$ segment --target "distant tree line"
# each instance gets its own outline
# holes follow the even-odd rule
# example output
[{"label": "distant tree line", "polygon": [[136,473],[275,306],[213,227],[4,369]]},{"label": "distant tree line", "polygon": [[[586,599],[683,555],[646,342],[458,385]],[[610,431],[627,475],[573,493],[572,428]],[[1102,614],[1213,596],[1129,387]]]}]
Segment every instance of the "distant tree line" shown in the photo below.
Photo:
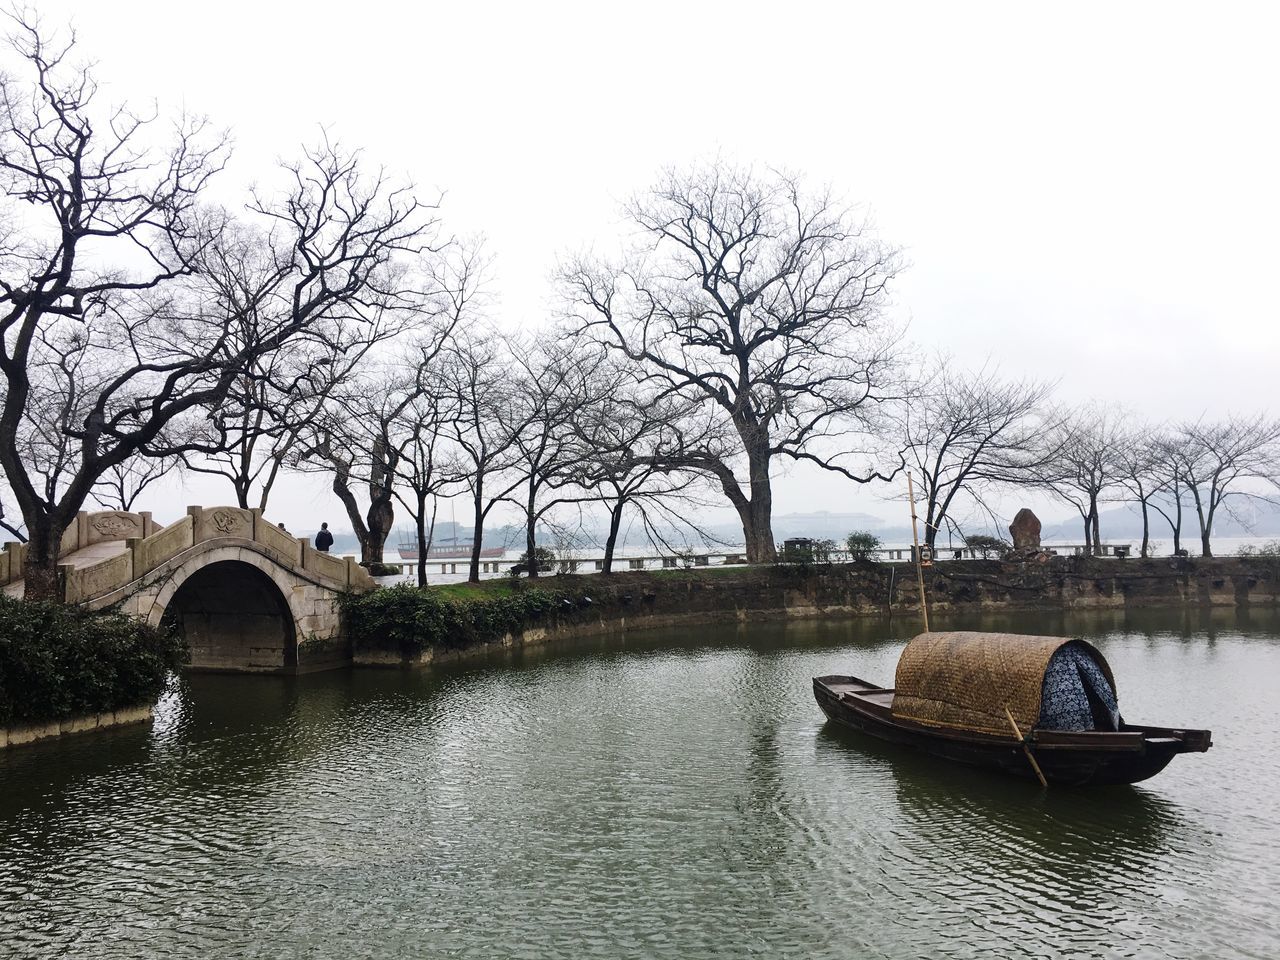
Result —
[{"label": "distant tree line", "polygon": [[1157,516],[1171,528],[1175,551],[1193,535],[1207,557],[1220,514],[1275,491],[1279,424],[1264,415],[1151,427],[1108,407],[1063,408],[1045,383],[1004,378],[994,368],[967,372],[945,357],[922,364],[888,316],[890,286],[902,266],[899,252],[877,238],[857,211],[794,175],[717,162],[668,171],[626,203],[630,242],[614,257],[570,257],[556,272],[556,308],[539,329],[513,335],[497,327],[488,287],[493,265],[481,239],[448,233],[438,203],[325,136],[232,207],[215,202],[209,189],[230,155],[227,136],[201,118],[178,117],[165,139],[157,116],[103,103],[90,69],[74,60],[75,45],[20,12],[11,29],[17,68],[0,75],[0,173],[6,204],[0,253],[0,463],[6,482],[0,525],[28,543],[25,574],[28,597],[55,597],[61,533],[88,502],[130,510],[146,487],[175,469],[223,478],[238,505],[265,509],[285,472],[322,474],[346,512],[366,563],[381,563],[399,509],[413,521],[422,582],[440,498],[461,497],[471,506],[471,579],[478,579],[484,528],[499,505],[520,515],[530,558],[540,529],[581,527],[588,516],[606,518],[605,570],[626,526],[638,522],[654,541],[703,536],[697,518],[710,502],[728,502],[739,516],[748,561],[774,561],[773,481],[786,465],[807,464],[863,485],[896,482],[907,468],[918,478],[926,541],[984,520],[996,495],[1018,486],[1045,491],[1076,508],[1088,550],[1100,544],[1099,504],[1128,500],[1141,508],[1146,556]]}]

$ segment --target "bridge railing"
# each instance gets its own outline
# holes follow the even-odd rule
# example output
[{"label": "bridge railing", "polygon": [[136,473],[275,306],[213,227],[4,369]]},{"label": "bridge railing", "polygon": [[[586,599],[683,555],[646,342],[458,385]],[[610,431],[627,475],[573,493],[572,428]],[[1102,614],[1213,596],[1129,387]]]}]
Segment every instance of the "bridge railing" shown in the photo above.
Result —
[{"label": "bridge railing", "polygon": [[[150,537],[163,527],[154,521],[150,512],[111,511],[80,511],[64,532],[58,549],[61,557],[98,543]],[[23,578],[22,569],[27,550],[26,544],[6,543],[0,559],[0,586]]]},{"label": "bridge railing", "polygon": [[[200,543],[229,539],[250,540],[281,566],[331,582],[335,589],[365,590],[374,588],[372,577],[351,558],[337,557],[312,549],[309,538],[296,538],[264,518],[260,509],[192,506],[185,517],[165,527],[155,523],[149,513],[131,514],[117,511],[81,512],[63,536],[61,555],[65,555],[103,541],[124,541],[123,551],[86,564],[61,564],[66,602],[80,602],[117,591]],[[21,579],[27,546],[9,542],[0,553],[0,586]]]},{"label": "bridge railing", "polygon": [[22,578],[22,569],[26,554],[26,544],[14,542],[9,542],[4,545],[3,552],[0,556],[0,586]]}]

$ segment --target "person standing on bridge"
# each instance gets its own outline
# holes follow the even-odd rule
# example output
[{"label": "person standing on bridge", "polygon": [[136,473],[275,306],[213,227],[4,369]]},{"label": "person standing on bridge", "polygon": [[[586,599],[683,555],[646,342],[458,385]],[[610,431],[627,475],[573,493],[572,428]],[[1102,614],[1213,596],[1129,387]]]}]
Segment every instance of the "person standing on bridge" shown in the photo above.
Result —
[{"label": "person standing on bridge", "polygon": [[333,535],[329,532],[327,523],[322,522],[321,527],[315,538],[315,546],[318,551],[323,552],[328,552],[334,541]]}]

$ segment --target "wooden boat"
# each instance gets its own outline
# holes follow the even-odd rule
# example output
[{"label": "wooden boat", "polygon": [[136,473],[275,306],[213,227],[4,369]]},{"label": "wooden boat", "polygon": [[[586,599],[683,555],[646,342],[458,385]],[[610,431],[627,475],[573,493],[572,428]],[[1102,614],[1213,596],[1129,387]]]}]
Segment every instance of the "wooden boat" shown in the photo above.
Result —
[{"label": "wooden boat", "polygon": [[[1212,745],[1209,730],[1132,725],[1118,719],[1114,729],[1064,730],[1039,727],[1044,672],[1058,649],[1070,643],[1091,652],[1110,680],[1110,671],[1098,652],[1080,640],[1001,634],[933,633],[914,638],[899,661],[896,688],[884,688],[852,676],[833,675],[813,678],[815,698],[828,719],[886,741],[907,746],[937,757],[1035,779],[1028,748],[1049,782],[1076,785],[1136,783],[1160,773],[1177,753],[1204,752]],[[1015,717],[1026,738],[1015,737],[1009,716]]]}]

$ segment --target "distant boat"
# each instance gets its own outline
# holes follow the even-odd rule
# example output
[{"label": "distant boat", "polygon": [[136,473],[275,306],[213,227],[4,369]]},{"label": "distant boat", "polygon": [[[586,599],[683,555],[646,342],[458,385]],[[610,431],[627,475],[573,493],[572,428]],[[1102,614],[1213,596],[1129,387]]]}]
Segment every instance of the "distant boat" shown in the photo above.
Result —
[{"label": "distant boat", "polygon": [[[460,539],[456,536],[438,542],[432,541],[428,547],[426,559],[431,561],[440,560],[471,559],[475,539]],[[397,549],[402,560],[416,562],[419,558],[418,544],[416,538],[411,539],[402,532]],[[505,553],[505,547],[481,548],[479,555],[482,559],[502,558]],[[453,499],[449,497],[451,528],[455,533],[458,529]],[[435,519],[433,514],[431,521],[431,531],[435,530]]]},{"label": "distant boat", "polygon": [[[470,559],[473,548],[473,542],[461,541],[451,541],[447,543],[431,544],[428,549],[426,560]],[[403,561],[416,561],[420,558],[417,543],[401,542],[398,546],[398,552]],[[500,546],[495,548],[481,548],[480,557],[486,559],[501,558],[506,550]]]},{"label": "distant boat", "polygon": [[1111,671],[1097,649],[1078,639],[1007,634],[959,633],[924,633],[908,643],[898,662],[895,688],[882,688],[856,677],[836,675],[813,678],[815,700],[829,719],[880,739],[907,746],[932,756],[1033,779],[1040,768],[1047,781],[1076,785],[1135,783],[1156,775],[1179,753],[1207,751],[1211,745],[1211,731],[1132,725],[1120,718]]}]

